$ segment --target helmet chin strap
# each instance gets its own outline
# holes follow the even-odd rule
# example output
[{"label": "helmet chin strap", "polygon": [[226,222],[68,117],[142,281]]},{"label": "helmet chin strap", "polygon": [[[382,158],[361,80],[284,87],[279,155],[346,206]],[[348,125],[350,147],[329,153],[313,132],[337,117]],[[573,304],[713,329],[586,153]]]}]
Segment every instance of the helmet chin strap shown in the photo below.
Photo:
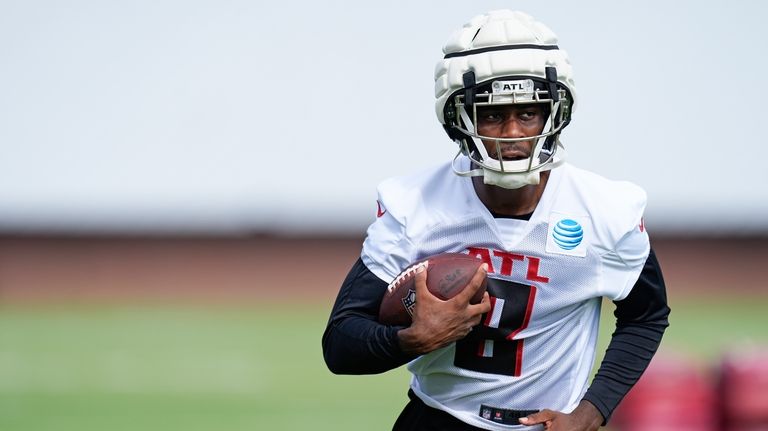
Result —
[{"label": "helmet chin strap", "polygon": [[[453,172],[460,176],[466,177],[483,176],[484,184],[497,186],[508,189],[518,189],[528,185],[538,185],[540,181],[540,172],[550,170],[565,162],[565,149],[559,140],[559,136],[555,136],[555,147],[552,151],[559,156],[550,162],[530,170],[517,172],[502,172],[490,169],[480,163],[480,167],[466,171],[461,171],[457,169],[455,162],[462,153],[469,155],[471,151],[461,139],[455,140],[459,146],[459,151],[452,161]],[[467,115],[466,111],[462,109],[460,115],[463,120],[467,129],[470,133],[469,137],[474,143],[484,160],[490,157],[487,153],[481,140],[475,136],[474,126]],[[538,141],[527,162],[532,163],[531,158],[537,156],[543,143],[547,138],[542,136]],[[550,124],[551,119],[548,119],[545,128]],[[503,165],[504,161],[499,163]]]},{"label": "helmet chin strap", "polygon": [[518,173],[504,173],[493,171],[482,167],[483,171],[483,178],[484,184],[497,186],[509,189],[518,189],[528,185],[538,185],[540,182],[540,170]]},{"label": "helmet chin strap", "polygon": [[[540,182],[540,173],[557,167],[564,163],[564,158],[562,157],[537,169],[526,172],[499,172],[482,167],[464,171],[459,170],[455,162],[464,152],[460,149],[457,153],[452,162],[452,167],[455,174],[464,177],[469,177],[482,176],[484,184],[497,186],[508,189],[518,189],[528,185],[538,185]],[[566,152],[558,140],[557,144],[560,152]],[[457,142],[461,145],[461,142]]]}]

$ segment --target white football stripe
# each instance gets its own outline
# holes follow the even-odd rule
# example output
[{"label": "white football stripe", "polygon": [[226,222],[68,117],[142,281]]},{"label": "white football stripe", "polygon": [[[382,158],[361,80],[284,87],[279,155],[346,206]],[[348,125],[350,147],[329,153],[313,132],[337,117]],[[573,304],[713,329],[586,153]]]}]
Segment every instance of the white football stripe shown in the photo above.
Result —
[{"label": "white football stripe", "polygon": [[488,326],[492,328],[498,328],[499,326],[501,316],[504,303],[504,299],[496,298],[495,303],[494,301],[493,307],[490,318],[488,322]]},{"label": "white football stripe", "polygon": [[493,351],[494,341],[492,340],[485,340],[484,346],[482,354],[482,357],[492,357],[493,355]]}]

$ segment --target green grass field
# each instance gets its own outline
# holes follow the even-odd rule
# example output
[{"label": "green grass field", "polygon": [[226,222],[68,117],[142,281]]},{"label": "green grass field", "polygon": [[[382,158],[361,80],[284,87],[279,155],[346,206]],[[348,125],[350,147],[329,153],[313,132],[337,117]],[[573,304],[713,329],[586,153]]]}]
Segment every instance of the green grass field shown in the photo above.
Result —
[{"label": "green grass field", "polygon": [[[0,431],[66,430],[88,431],[103,430],[359,430],[364,423],[366,431],[391,429],[391,423],[405,402],[408,376],[403,368],[378,376],[335,376],[327,371],[322,360],[320,339],[330,305],[301,306],[273,303],[256,306],[225,307],[181,306],[0,306]],[[768,345],[768,298],[725,297],[673,302],[672,326],[664,339],[663,350],[687,353],[693,362],[704,365],[714,362],[725,349],[752,344]],[[604,346],[612,317],[607,309],[602,340]]]}]

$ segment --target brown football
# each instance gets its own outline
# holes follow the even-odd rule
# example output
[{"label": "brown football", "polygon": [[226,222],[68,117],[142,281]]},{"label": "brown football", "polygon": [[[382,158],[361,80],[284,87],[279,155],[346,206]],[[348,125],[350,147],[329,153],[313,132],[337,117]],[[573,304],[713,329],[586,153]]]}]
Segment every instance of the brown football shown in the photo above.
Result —
[{"label": "brown football", "polygon": [[[478,258],[459,253],[444,253],[425,258],[410,265],[401,272],[389,286],[382,300],[379,312],[379,322],[388,325],[399,325],[406,326],[410,325],[415,301],[415,278],[417,266],[425,261],[429,261],[427,268],[427,287],[430,292],[437,297],[444,300],[452,298],[464,289],[470,281],[479,267],[483,262]],[[481,287],[469,302],[474,303],[481,302],[487,286],[485,278]]]}]

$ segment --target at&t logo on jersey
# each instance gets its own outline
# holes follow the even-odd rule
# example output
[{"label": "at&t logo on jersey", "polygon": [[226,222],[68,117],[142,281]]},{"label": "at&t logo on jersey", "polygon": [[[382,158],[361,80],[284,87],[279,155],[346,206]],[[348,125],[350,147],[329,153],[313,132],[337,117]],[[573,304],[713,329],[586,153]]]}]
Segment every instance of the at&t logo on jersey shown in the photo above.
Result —
[{"label": "at&t logo on jersey", "polygon": [[553,253],[581,257],[586,257],[585,230],[588,226],[589,217],[585,216],[575,216],[557,213],[551,213],[549,221],[546,250],[549,253]]},{"label": "at&t logo on jersey", "polygon": [[553,233],[553,238],[556,244],[561,248],[565,250],[571,250],[578,246],[583,241],[583,229],[577,221],[570,219],[561,219],[555,226]]}]

